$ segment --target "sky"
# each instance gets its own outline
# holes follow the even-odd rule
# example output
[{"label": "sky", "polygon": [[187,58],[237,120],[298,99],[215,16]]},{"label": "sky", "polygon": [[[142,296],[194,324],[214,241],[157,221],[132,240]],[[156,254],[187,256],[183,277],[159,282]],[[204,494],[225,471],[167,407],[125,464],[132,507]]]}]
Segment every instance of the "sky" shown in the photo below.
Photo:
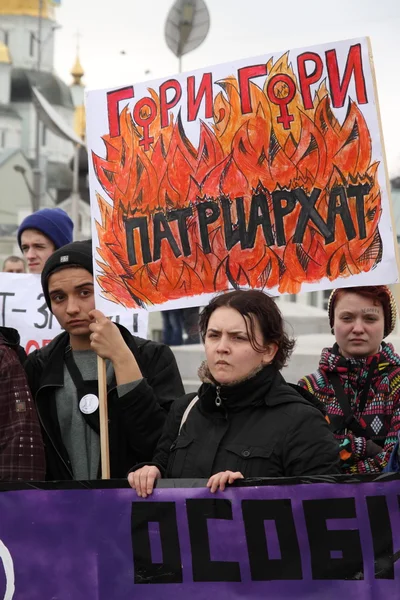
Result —
[{"label": "sky", "polygon": [[[400,176],[400,34],[400,0],[336,0],[328,3],[321,0],[282,0],[274,2],[267,0],[205,0],[210,14],[210,29],[207,37],[200,47],[183,57],[182,70],[187,71],[229,61],[271,53],[278,55],[290,49],[369,35],[372,44],[385,145],[390,176]],[[178,60],[166,45],[164,34],[165,20],[175,0],[62,0],[61,7],[56,10],[56,18],[61,27],[56,33],[55,69],[59,76],[67,82],[71,81],[70,71],[75,59],[78,40],[80,59],[85,72],[84,81],[88,89],[98,89],[138,83],[145,80],[162,78],[178,72]]]}]

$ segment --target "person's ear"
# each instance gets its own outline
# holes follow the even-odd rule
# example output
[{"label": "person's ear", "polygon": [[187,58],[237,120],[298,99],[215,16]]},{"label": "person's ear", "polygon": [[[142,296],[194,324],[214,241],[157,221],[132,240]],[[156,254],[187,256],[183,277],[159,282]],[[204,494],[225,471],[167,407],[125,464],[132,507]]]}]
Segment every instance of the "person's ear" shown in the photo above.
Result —
[{"label": "person's ear", "polygon": [[334,335],[335,335],[333,326],[331,329],[331,334]]},{"label": "person's ear", "polygon": [[274,342],[269,342],[265,347],[265,349],[263,353],[262,363],[266,365],[271,364],[278,350],[278,345]]}]

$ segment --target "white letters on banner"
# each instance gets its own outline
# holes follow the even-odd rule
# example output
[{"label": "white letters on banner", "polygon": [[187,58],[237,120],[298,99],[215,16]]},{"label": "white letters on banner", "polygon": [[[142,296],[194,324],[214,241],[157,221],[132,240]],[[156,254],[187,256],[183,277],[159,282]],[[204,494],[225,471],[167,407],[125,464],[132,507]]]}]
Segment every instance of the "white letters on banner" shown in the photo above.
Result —
[{"label": "white letters on banner", "polygon": [[[16,328],[21,336],[21,346],[29,353],[46,345],[62,331],[57,321],[48,308],[42,290],[40,276],[28,274],[18,274],[0,273],[0,326]],[[132,334],[146,338],[148,326],[148,313],[144,310],[134,310],[118,314],[118,307],[115,305],[115,314],[109,314],[113,321],[126,327]]]}]

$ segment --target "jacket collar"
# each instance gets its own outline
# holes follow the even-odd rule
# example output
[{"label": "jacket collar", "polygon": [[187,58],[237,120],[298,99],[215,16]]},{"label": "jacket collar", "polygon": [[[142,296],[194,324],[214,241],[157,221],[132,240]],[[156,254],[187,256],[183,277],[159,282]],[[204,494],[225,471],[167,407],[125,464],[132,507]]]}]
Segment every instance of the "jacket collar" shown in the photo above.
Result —
[{"label": "jacket collar", "polygon": [[386,342],[382,342],[380,350],[377,354],[362,358],[346,358],[341,355],[337,343],[334,344],[332,348],[325,348],[322,350],[319,367],[322,371],[329,372],[342,372],[350,370],[356,372],[364,369],[368,369],[374,358],[377,363],[377,370],[380,372],[386,369],[389,365],[399,367],[400,365],[400,358],[396,353],[392,345]]},{"label": "jacket collar", "polygon": [[[208,364],[205,359],[201,364],[198,370],[198,376],[200,380],[204,383],[209,383],[221,388],[222,386],[220,383],[215,380],[209,368]],[[256,374],[265,368],[265,365],[261,365],[251,372],[245,377],[241,379],[232,382],[223,386],[225,388],[232,388],[247,381],[252,379]]]},{"label": "jacket collar", "polygon": [[[199,397],[201,401],[201,407],[208,412],[238,412],[249,408],[253,408],[264,405],[273,406],[295,401],[306,402],[301,396],[288,386],[279,371],[272,365],[267,365],[253,376],[233,385],[219,385],[213,382],[205,382],[200,388],[199,393]],[[217,406],[216,402],[217,392],[221,400],[221,405]]]},{"label": "jacket collar", "polygon": [[64,355],[69,343],[69,336],[67,332],[63,332],[53,339],[49,344],[39,351],[39,359],[43,365],[43,370],[40,383],[40,387],[49,386],[63,386],[64,382]]},{"label": "jacket collar", "polygon": [[[220,386],[212,377],[205,361],[199,369],[199,375],[203,382],[198,392],[200,409],[206,412],[212,412],[221,416],[228,412],[235,412],[264,405],[270,407],[296,402],[311,405],[325,415],[324,405],[318,401],[313,394],[294,384],[288,384],[274,365],[268,365],[241,381],[230,385]],[[221,406],[216,405],[217,391],[221,400]]]}]

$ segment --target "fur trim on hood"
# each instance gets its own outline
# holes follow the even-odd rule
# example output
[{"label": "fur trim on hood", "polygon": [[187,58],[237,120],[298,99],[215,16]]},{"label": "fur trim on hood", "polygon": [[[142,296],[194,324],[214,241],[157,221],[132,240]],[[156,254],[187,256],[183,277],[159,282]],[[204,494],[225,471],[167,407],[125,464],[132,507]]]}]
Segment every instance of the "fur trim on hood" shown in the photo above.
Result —
[{"label": "fur trim on hood", "polygon": [[[208,364],[205,359],[201,364],[198,370],[198,376],[202,383],[206,383],[211,384],[215,386],[221,386],[221,384],[214,379],[209,368]],[[268,365],[261,364],[253,370],[244,377],[233,381],[222,385],[227,387],[232,387],[238,384],[246,381],[251,379],[265,367]]]}]

